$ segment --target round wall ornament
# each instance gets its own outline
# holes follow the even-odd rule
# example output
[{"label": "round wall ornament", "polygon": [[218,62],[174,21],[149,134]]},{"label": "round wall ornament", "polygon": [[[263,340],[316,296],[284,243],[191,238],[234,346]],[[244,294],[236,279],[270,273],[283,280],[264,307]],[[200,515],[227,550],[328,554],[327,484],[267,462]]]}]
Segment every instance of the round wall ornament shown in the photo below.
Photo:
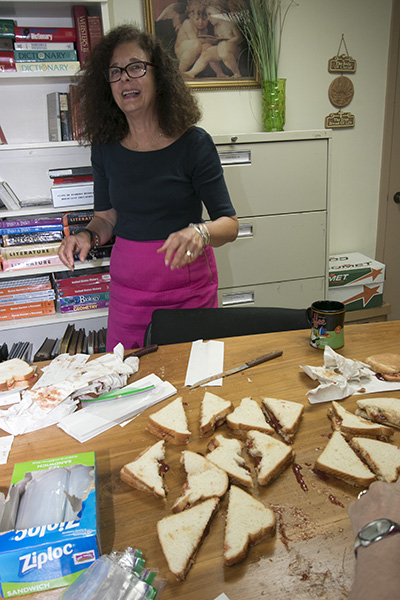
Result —
[{"label": "round wall ornament", "polygon": [[334,107],[341,108],[347,106],[352,101],[354,94],[354,87],[352,81],[347,77],[342,75],[334,79],[331,84],[328,92],[329,98]]}]

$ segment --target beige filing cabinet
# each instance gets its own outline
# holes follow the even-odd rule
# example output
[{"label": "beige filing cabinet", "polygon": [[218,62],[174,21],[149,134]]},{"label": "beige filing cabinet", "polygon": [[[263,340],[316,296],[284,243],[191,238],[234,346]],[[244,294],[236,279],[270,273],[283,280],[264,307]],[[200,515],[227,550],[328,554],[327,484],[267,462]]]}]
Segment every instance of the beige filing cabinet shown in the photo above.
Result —
[{"label": "beige filing cabinet", "polygon": [[331,131],[327,130],[224,135],[213,136],[222,162],[227,183],[239,220],[239,234],[236,241],[215,250],[219,274],[219,305],[225,307],[243,305],[301,308],[306,307],[314,300],[327,298],[328,264],[328,210]]}]

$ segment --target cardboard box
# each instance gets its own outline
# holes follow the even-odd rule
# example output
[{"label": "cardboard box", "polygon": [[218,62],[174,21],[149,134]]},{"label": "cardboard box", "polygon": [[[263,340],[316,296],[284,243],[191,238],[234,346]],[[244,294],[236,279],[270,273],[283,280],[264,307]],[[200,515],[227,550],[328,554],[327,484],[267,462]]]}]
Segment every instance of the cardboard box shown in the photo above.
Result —
[{"label": "cardboard box", "polygon": [[[3,597],[7,598],[69,585],[98,558],[100,552],[95,453],[89,452],[69,456],[17,464],[15,466],[1,521],[0,544],[0,589]],[[27,529],[16,529],[18,508],[32,481],[38,487],[45,477],[59,478],[57,471],[62,469],[67,482],[72,481],[71,472],[76,477],[77,470],[82,469],[86,476],[78,482],[82,489],[79,501],[72,495],[68,496],[61,487],[61,498],[64,493],[68,507],[65,512],[70,518],[61,522],[38,525]],[[42,495],[44,502],[51,492],[45,490]]]},{"label": "cardboard box", "polygon": [[385,265],[360,253],[349,253],[347,254],[341,254],[331,255],[329,259],[329,288],[328,295],[329,299],[336,300],[344,303],[347,311],[378,307],[382,306],[383,300],[383,290],[385,275]]}]

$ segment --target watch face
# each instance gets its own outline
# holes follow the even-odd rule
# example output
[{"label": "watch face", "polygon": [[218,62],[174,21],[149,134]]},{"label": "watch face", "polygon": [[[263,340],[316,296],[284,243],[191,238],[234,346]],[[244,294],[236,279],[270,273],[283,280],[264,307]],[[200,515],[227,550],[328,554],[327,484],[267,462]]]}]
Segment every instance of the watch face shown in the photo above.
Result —
[{"label": "watch face", "polygon": [[362,529],[359,534],[359,539],[366,541],[372,541],[379,537],[384,535],[388,533],[391,528],[392,524],[391,520],[385,519],[380,519],[370,523],[363,528]]}]

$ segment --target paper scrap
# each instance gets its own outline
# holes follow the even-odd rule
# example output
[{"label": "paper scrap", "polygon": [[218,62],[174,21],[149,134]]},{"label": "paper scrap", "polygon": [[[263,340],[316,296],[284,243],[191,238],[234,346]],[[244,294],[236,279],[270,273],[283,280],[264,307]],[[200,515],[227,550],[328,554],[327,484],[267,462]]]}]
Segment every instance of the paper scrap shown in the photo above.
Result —
[{"label": "paper scrap", "polygon": [[21,399],[21,391],[20,389],[18,390],[12,390],[5,392],[1,392],[0,395],[0,406],[9,406],[9,405],[18,403]]},{"label": "paper scrap", "polygon": [[[223,371],[224,355],[224,342],[220,341],[212,340],[205,342],[198,340],[192,343],[188,364],[185,382],[185,386],[190,386],[205,378],[214,376]],[[207,384],[207,386],[222,386],[222,377]]]},{"label": "paper scrap", "polygon": [[11,449],[12,444],[14,440],[14,436],[12,435],[7,435],[9,436],[0,437],[0,464],[6,464],[8,459],[9,453]]}]

